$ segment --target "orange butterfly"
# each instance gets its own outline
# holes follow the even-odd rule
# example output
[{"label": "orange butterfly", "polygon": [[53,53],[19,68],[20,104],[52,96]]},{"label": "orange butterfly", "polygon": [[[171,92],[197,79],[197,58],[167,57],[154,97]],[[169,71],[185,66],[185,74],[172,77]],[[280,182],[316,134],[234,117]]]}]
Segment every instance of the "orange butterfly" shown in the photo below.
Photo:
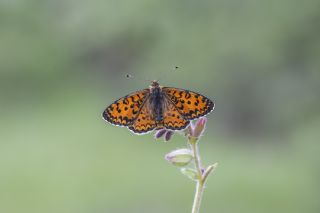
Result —
[{"label": "orange butterfly", "polygon": [[147,89],[146,89],[132,93],[116,101],[105,109],[103,113],[103,118],[112,124],[120,126],[127,126],[133,133],[141,134],[149,132],[155,129],[161,129],[163,128],[173,130],[180,130],[186,128],[193,119],[206,115],[214,109],[214,102],[202,95],[191,91],[169,87],[161,87],[157,81],[152,81],[151,86]]}]

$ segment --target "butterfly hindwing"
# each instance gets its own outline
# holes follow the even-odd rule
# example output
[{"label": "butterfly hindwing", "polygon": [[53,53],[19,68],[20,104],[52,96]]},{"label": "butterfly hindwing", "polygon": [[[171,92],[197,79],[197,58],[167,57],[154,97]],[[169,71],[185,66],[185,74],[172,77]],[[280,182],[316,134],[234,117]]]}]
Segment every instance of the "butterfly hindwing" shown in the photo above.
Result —
[{"label": "butterfly hindwing", "polygon": [[165,94],[168,99],[172,102],[179,112],[185,119],[190,120],[197,118],[198,118],[207,114],[212,111],[214,107],[214,102],[202,95],[195,92],[190,91],[176,88],[168,87],[163,87],[162,90]]},{"label": "butterfly hindwing", "polygon": [[157,124],[155,120],[150,113],[150,110],[148,104],[145,104],[140,111],[139,115],[138,116],[135,120],[132,125],[129,126],[129,129],[135,133],[139,134],[143,134],[148,132],[151,131],[157,127]]},{"label": "butterfly hindwing", "polygon": [[172,103],[168,101],[168,103],[164,112],[163,121],[163,126],[167,129],[176,130],[180,130],[185,128],[189,123],[189,121],[183,118],[183,117]]},{"label": "butterfly hindwing", "polygon": [[149,90],[145,88],[145,90],[138,91],[128,95],[116,101],[108,107],[107,107],[103,113],[103,118],[109,122],[116,125],[124,126],[128,126],[132,124],[135,120],[139,114],[142,107],[149,94]]}]

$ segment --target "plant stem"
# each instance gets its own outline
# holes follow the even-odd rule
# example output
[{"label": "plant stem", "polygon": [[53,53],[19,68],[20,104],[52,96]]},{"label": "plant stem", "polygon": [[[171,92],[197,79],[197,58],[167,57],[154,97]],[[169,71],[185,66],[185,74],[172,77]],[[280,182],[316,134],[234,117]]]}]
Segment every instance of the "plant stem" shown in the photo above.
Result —
[{"label": "plant stem", "polygon": [[202,170],[202,168],[198,146],[197,141],[199,140],[196,138],[191,138],[190,137],[189,142],[193,151],[194,159],[195,166],[198,174],[197,173],[197,178],[196,182],[197,182],[196,186],[196,190],[194,200],[192,209],[192,213],[199,213],[200,209],[201,202],[204,190],[204,188],[207,178],[212,171],[214,170],[217,165],[217,163],[214,164],[207,167],[205,171]]},{"label": "plant stem", "polygon": [[195,166],[197,170],[199,178],[198,176],[199,181],[200,180],[202,179],[202,173],[201,162],[199,153],[197,143],[197,139],[191,139],[190,142],[191,144],[194,157]]},{"label": "plant stem", "polygon": [[194,159],[195,166],[198,174],[196,188],[196,190],[193,205],[192,209],[192,213],[199,213],[202,197],[204,189],[204,183],[202,173],[202,169],[200,157],[198,149],[197,141],[198,140],[194,138],[190,140],[190,143],[193,151]]},{"label": "plant stem", "polygon": [[192,209],[192,213],[199,213],[202,197],[204,189],[204,186],[202,181],[198,180],[197,183],[196,187],[196,191],[195,195]]}]

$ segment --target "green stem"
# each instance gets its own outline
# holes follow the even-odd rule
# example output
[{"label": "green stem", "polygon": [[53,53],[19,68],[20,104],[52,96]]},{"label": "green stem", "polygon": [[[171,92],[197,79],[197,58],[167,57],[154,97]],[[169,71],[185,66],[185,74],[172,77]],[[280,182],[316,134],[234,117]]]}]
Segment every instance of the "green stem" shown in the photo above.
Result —
[{"label": "green stem", "polygon": [[192,213],[199,213],[200,207],[204,189],[204,183],[202,173],[202,169],[200,157],[198,149],[197,140],[199,139],[193,138],[189,140],[193,151],[194,159],[195,166],[198,174],[197,175],[197,179],[196,190],[193,205],[192,209]]},{"label": "green stem", "polygon": [[200,209],[201,202],[207,178],[212,171],[214,170],[217,165],[217,163],[216,163],[212,165],[208,166],[204,172],[202,171],[202,167],[201,163],[200,156],[197,143],[198,139],[196,138],[189,138],[189,142],[193,151],[194,159],[195,166],[197,171],[196,190],[193,205],[192,209],[192,213],[199,213]]},{"label": "green stem", "polygon": [[195,195],[192,209],[192,213],[199,213],[202,197],[204,190],[204,186],[202,181],[198,180],[197,183],[196,187],[196,191]]},{"label": "green stem", "polygon": [[199,153],[197,143],[197,139],[191,139],[190,142],[192,147],[194,158],[195,166],[198,173],[198,179],[201,180],[202,178],[202,173],[201,162]]}]

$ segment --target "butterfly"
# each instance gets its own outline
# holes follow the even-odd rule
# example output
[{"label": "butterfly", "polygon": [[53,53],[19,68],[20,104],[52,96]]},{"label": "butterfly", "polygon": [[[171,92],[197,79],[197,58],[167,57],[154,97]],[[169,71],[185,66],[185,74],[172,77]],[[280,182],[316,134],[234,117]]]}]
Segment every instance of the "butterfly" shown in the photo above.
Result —
[{"label": "butterfly", "polygon": [[213,110],[215,105],[213,101],[206,97],[198,93],[187,90],[177,88],[160,86],[158,81],[152,81],[152,84],[146,89],[134,92],[117,100],[105,109],[102,115],[104,119],[112,124],[119,126],[126,126],[133,132],[137,134],[142,134],[147,133],[155,129],[160,129],[181,130],[187,127],[191,120],[204,116]]}]

